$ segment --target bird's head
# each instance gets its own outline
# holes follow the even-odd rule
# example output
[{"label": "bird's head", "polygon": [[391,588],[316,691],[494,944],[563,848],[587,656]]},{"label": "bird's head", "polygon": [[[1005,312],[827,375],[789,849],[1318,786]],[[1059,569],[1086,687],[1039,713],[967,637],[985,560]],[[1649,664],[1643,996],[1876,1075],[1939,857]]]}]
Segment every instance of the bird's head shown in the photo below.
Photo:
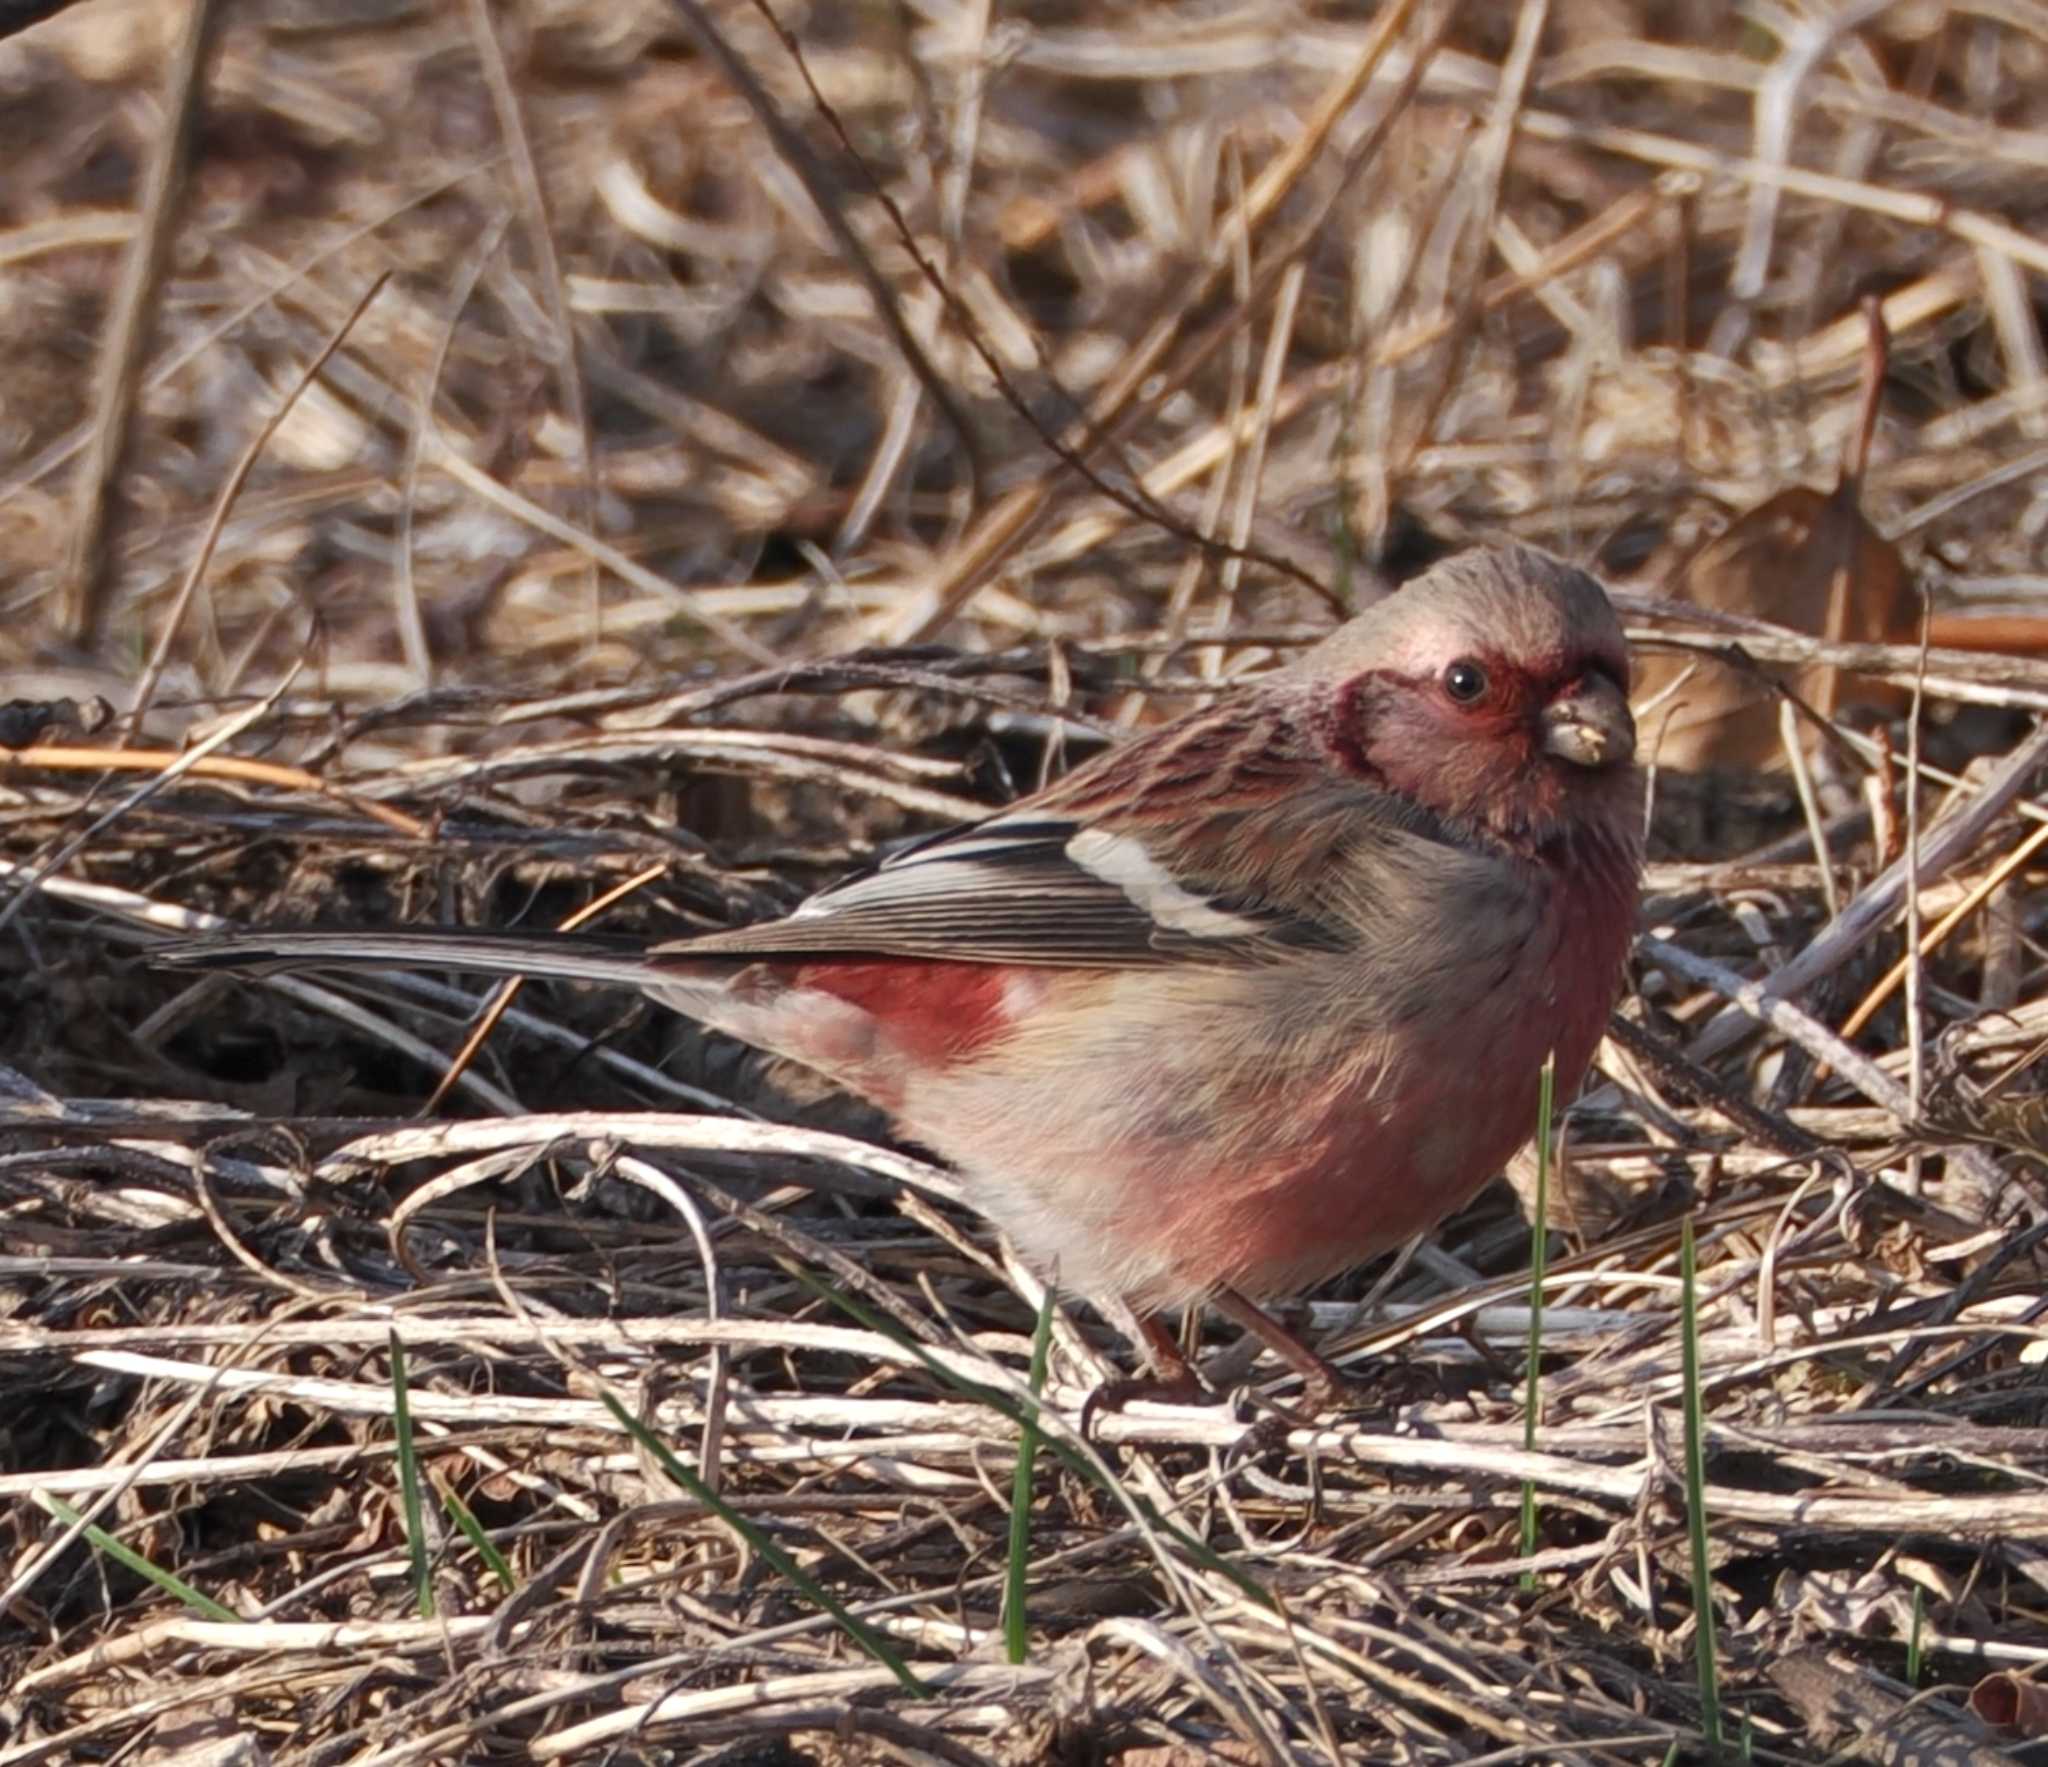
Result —
[{"label": "bird's head", "polygon": [[1335,765],[1386,787],[1448,821],[1477,826],[1520,848],[1544,848],[1561,837],[1619,829],[1638,810],[1640,785],[1633,765],[1636,733],[1628,705],[1629,661],[1620,621],[1594,578],[1548,555],[1517,546],[1472,550],[1446,560],[1340,629],[1294,666],[1319,704],[1315,720]]}]

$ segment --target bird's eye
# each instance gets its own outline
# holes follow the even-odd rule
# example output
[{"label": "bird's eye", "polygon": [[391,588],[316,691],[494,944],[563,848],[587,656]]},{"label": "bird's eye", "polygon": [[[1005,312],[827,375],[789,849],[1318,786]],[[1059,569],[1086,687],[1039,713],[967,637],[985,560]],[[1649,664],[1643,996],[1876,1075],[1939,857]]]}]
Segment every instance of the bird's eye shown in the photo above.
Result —
[{"label": "bird's eye", "polygon": [[1480,699],[1487,691],[1488,681],[1485,671],[1477,664],[1468,660],[1460,660],[1452,663],[1445,670],[1442,679],[1444,691],[1450,699],[1461,704],[1470,704]]}]

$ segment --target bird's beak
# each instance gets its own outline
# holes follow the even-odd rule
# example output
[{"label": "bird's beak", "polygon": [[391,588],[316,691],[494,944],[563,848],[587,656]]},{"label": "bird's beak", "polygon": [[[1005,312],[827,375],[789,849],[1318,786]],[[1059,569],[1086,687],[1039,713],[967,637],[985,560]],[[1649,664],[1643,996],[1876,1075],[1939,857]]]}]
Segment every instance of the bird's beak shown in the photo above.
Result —
[{"label": "bird's beak", "polygon": [[1636,731],[1624,691],[1605,675],[1589,674],[1545,706],[1541,716],[1543,750],[1574,765],[1590,769],[1602,769],[1629,763],[1635,753]]}]

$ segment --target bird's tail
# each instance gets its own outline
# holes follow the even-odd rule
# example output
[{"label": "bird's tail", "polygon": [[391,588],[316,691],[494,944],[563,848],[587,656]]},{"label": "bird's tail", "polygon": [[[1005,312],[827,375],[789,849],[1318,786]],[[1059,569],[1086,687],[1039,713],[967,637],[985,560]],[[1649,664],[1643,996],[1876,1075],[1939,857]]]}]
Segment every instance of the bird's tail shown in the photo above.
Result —
[{"label": "bird's tail", "polygon": [[155,962],[180,968],[235,968],[267,972],[342,967],[451,970],[550,978],[643,987],[662,979],[640,942],[571,934],[474,932],[458,929],[246,931],[166,943],[151,954]]}]

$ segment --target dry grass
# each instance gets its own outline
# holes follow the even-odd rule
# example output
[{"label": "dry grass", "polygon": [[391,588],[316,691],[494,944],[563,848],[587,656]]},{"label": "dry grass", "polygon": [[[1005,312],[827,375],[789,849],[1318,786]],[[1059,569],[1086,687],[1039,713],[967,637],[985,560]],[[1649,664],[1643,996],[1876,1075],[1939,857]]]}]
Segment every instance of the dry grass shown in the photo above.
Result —
[{"label": "dry grass", "polygon": [[[2041,1105],[2025,1064],[2048,1030],[2035,790],[2048,668],[2026,654],[2043,588],[2048,27],[2028,8],[1852,4],[1834,34],[1803,14],[1597,0],[1459,11],[1354,7],[806,7],[724,0],[708,12],[728,68],[669,4],[244,4],[195,38],[190,165],[161,159],[182,14],[141,0],[92,0],[0,46],[0,667],[19,706],[0,717],[0,1331],[7,1395],[0,1767],[55,1761],[1659,1761],[1697,1746],[1675,1294],[1679,1219],[1695,1218],[1722,1705],[1758,1759],[2001,1759],[1960,1710],[1972,1681],[2048,1663],[2048,1434],[2041,1429]],[[1041,1473],[1030,1533],[1029,1661],[1004,1662],[997,1626],[1016,1428],[972,1386],[1021,1391],[1039,1297],[933,1169],[858,1110],[645,1007],[570,989],[524,995],[433,1120],[418,1120],[477,999],[432,978],[185,984],[146,965],[160,935],[232,918],[553,920],[636,878],[608,926],[671,930],[765,914],[879,840],[993,802],[1084,747],[1280,652],[1444,545],[1518,533],[1657,597],[1696,545],[1795,484],[1829,489],[1856,433],[1873,294],[1891,337],[1859,514],[1933,600],[1934,653],[1732,626],[1753,658],[1853,664],[1924,703],[1786,773],[1659,782],[1658,834],[1625,1040],[1578,1103],[1548,1282],[1540,1445],[1523,1448],[1528,1232],[1500,1186],[1388,1282],[1371,1270],[1314,1301],[1379,1406],[1317,1428],[1262,1365],[1236,1407],[1135,1409]],[[903,1652],[933,1696],[916,1700],[620,1432],[602,1396],[625,1398],[736,1508]],[[391,1336],[403,1340],[432,1533],[433,1617],[415,1606],[394,1448]],[[1045,1428],[1058,1439],[1121,1349],[1098,1320],[1057,1311]],[[35,1500],[58,1496],[229,1611],[204,1619],[67,1533]],[[1630,604],[1647,640],[1726,651],[1732,621]],[[517,1584],[509,1594],[437,1505],[445,1489],[475,1511]],[[1521,1484],[1538,1493],[1539,1551],[1517,1556]],[[1927,957],[1859,1014],[1900,954],[1933,929]],[[1902,1686],[1916,1624],[1928,1697]]]}]

